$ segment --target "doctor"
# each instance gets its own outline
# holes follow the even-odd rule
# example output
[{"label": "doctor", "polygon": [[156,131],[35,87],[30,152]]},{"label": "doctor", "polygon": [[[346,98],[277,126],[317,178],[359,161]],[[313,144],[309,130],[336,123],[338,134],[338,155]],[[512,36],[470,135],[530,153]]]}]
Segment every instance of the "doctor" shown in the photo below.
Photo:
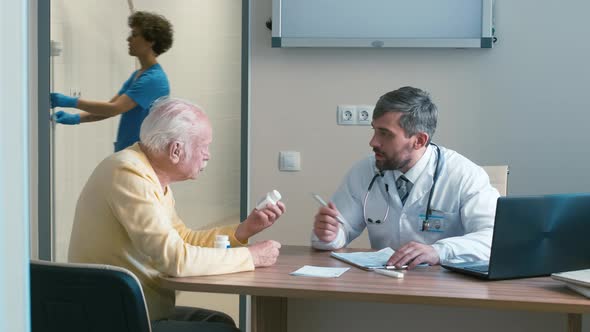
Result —
[{"label": "doctor", "polygon": [[[312,246],[318,249],[329,250],[338,249],[346,246],[367,228],[372,249],[391,247],[396,251],[386,264],[400,267],[407,264],[410,269],[421,263],[435,265],[445,261],[468,261],[489,259],[496,203],[499,193],[491,186],[488,175],[483,169],[455,151],[437,146],[431,141],[436,128],[438,111],[427,92],[411,87],[403,87],[382,96],[375,106],[372,125],[374,133],[370,143],[374,154],[356,163],[348,173],[327,207],[321,207],[315,216],[312,238]],[[339,215],[344,222],[340,224],[337,219]]]}]

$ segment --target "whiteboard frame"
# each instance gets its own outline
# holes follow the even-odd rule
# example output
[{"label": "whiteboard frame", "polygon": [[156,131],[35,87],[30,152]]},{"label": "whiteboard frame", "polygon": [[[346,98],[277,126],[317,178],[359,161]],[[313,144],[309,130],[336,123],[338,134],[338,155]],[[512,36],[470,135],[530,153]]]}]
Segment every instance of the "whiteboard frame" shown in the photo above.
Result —
[{"label": "whiteboard frame", "polygon": [[493,48],[493,37],[492,33],[493,25],[493,0],[482,0],[482,34],[481,38],[437,38],[433,39],[427,38],[387,38],[383,39],[367,38],[310,38],[282,37],[282,23],[281,12],[282,0],[272,0],[272,48],[278,48],[301,47],[334,47],[387,48]]}]

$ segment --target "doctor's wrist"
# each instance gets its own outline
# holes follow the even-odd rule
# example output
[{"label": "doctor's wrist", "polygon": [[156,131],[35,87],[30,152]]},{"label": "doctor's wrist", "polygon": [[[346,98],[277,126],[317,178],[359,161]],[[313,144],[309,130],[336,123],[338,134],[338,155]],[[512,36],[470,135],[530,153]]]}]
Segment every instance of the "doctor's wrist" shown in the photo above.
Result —
[{"label": "doctor's wrist", "polygon": [[440,243],[435,243],[431,245],[437,253],[438,255],[439,260],[438,264],[442,263],[448,260],[448,253],[449,253],[448,249],[444,244]]}]

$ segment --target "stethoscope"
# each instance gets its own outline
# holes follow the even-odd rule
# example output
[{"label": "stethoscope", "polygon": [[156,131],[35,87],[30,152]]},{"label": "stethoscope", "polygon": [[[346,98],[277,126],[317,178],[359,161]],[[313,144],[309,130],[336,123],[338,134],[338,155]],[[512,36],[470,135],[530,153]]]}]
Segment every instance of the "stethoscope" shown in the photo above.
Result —
[{"label": "stethoscope", "polygon": [[[428,201],[426,210],[425,217],[422,222],[422,226],[421,231],[427,230],[429,226],[429,219],[432,214],[431,204],[432,198],[437,180],[440,172],[439,168],[440,164],[441,154],[439,146],[434,143],[430,143],[436,148],[436,152],[437,154],[436,158],[435,169],[433,177],[433,183],[429,192]],[[375,182],[379,177],[384,177],[384,172],[379,169],[373,177],[367,189],[363,202],[363,216],[365,220],[369,223],[381,224],[382,222],[386,220],[389,214],[390,208],[389,202],[388,201],[385,216],[381,219],[374,220],[371,218],[367,218],[366,213],[366,208],[368,197]],[[389,201],[389,188],[388,184],[385,184],[385,190]]]}]

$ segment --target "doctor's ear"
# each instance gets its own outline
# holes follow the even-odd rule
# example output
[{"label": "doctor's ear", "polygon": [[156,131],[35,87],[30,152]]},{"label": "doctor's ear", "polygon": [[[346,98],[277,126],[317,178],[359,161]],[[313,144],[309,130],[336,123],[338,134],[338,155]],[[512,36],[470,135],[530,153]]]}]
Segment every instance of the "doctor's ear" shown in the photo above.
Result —
[{"label": "doctor's ear", "polygon": [[415,134],[416,139],[414,145],[414,149],[417,150],[422,148],[426,146],[426,145],[429,141],[429,136],[427,133],[423,132],[418,132],[420,133]]}]

